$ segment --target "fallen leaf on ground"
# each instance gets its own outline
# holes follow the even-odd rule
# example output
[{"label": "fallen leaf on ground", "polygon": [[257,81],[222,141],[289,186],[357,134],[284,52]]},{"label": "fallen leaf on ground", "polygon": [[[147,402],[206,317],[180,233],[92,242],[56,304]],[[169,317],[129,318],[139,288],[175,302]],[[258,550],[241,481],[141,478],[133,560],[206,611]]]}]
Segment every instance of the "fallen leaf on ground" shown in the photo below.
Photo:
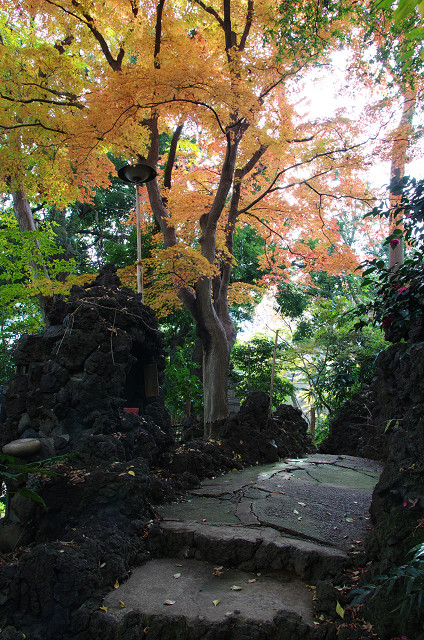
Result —
[{"label": "fallen leaf on ground", "polygon": [[221,602],[220,599],[217,599],[213,601],[213,603],[215,607]]},{"label": "fallen leaf on ground", "polygon": [[307,506],[306,505],[306,503],[300,502],[298,502],[299,505],[303,507]]},{"label": "fallen leaf on ground", "polygon": [[176,573],[172,576],[176,579],[180,578],[181,574],[182,573]]},{"label": "fallen leaf on ground", "polygon": [[249,579],[248,582],[251,583],[255,583],[256,581],[256,579]]},{"label": "fallen leaf on ground", "polygon": [[342,618],[344,618],[345,612],[345,611],[338,601],[337,600],[336,609],[336,613]]},{"label": "fallen leaf on ground", "polygon": [[106,606],[102,606],[101,605],[100,610],[107,612],[108,611],[108,607]]},{"label": "fallen leaf on ground", "polygon": [[223,566],[218,566],[220,567],[214,567],[214,569],[212,570],[217,571],[221,571],[223,570]]},{"label": "fallen leaf on ground", "polygon": [[165,605],[174,605],[176,601],[170,600],[166,600],[162,603]]},{"label": "fallen leaf on ground", "polygon": [[135,472],[131,470],[127,472],[129,473],[128,474],[132,476],[135,476]]},{"label": "fallen leaf on ground", "polygon": [[118,601],[121,608],[125,608],[127,606],[120,600]]},{"label": "fallen leaf on ground", "polygon": [[114,589],[118,589],[119,587],[119,582],[117,579],[114,585]]},{"label": "fallen leaf on ground", "polygon": [[242,587],[235,585],[234,584],[231,588],[231,590],[236,591],[242,590]]}]

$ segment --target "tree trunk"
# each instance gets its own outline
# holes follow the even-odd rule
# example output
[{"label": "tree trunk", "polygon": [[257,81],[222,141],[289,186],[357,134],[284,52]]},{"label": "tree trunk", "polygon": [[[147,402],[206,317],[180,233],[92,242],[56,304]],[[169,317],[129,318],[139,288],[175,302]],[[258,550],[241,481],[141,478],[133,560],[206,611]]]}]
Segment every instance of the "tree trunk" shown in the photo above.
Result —
[{"label": "tree trunk", "polygon": [[28,199],[27,199],[23,190],[19,189],[12,193],[14,211],[18,224],[20,231],[35,231],[36,227]]},{"label": "tree trunk", "polygon": [[218,331],[209,336],[206,344],[203,344],[203,381],[204,403],[204,439],[206,440],[219,437],[220,428],[224,419],[228,417],[228,382],[229,358],[231,349],[224,332],[217,327]]},{"label": "tree trunk", "polygon": [[[30,231],[36,234],[36,227],[29,202],[25,195],[24,189],[18,189],[12,193],[14,213],[18,223],[19,228],[21,232]],[[44,322],[47,322],[47,313],[51,300],[51,296],[45,296],[40,293],[37,297],[40,305],[40,307]],[[38,264],[35,260],[31,260],[30,265],[33,272],[33,278],[35,279],[41,275],[48,276],[48,273],[45,265]],[[35,238],[35,243],[38,248],[38,243]]]},{"label": "tree trunk", "polygon": [[[401,119],[393,142],[390,174],[391,184],[399,181],[405,174],[405,167],[407,160],[407,151],[412,132],[412,120],[415,110],[417,94],[416,90],[406,86],[402,91],[403,99],[403,105]],[[397,270],[398,266],[404,262],[404,243],[402,239],[399,244],[393,246],[389,245],[389,267],[393,267],[393,271]],[[396,207],[400,199],[398,195],[390,192],[389,199],[391,208]],[[392,216],[390,220],[390,234],[396,229],[396,219]]]}]

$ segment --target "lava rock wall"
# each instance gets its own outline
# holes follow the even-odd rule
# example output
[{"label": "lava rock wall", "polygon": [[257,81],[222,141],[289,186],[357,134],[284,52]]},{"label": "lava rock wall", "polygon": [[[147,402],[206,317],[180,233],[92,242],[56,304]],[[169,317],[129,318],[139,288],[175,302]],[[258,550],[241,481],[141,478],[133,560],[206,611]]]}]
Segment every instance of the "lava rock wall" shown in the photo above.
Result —
[{"label": "lava rock wall", "polygon": [[4,397],[7,418],[0,434],[0,446],[16,438],[36,437],[42,441],[44,456],[81,449],[82,436],[116,433],[123,407],[138,408],[147,422],[150,418],[166,432],[165,440],[172,441],[170,419],[159,393],[151,395],[152,380],[146,380],[146,375],[153,379],[153,387],[158,386],[162,380],[165,361],[162,338],[153,312],[130,289],[122,287],[113,267],[107,266],[94,281],[85,287],[73,287],[68,300],[56,296],[48,316],[49,325],[41,334],[21,336],[14,356],[17,372],[6,386]]}]

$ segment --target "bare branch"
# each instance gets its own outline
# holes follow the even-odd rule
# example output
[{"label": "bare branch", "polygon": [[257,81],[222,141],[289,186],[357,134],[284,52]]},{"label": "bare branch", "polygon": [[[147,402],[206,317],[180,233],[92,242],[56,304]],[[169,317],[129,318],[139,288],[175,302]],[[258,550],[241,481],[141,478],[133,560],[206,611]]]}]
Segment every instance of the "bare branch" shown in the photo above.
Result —
[{"label": "bare branch", "polygon": [[268,147],[267,145],[261,145],[255,152],[247,163],[242,168],[236,169],[235,174],[235,178],[239,180],[246,176],[253,168],[266,151]]},{"label": "bare branch", "polygon": [[176,102],[183,102],[193,104],[197,106],[201,106],[206,108],[210,110],[214,115],[217,121],[219,127],[222,133],[226,136],[226,131],[222,125],[219,117],[215,109],[206,103],[201,101],[188,99],[176,98],[175,97],[171,100],[167,100],[155,102],[148,103],[144,105],[136,105],[140,108],[149,108],[155,107],[160,105],[169,104]]},{"label": "bare branch", "polygon": [[162,20],[163,9],[165,0],[159,0],[157,7],[157,14],[155,34],[154,59],[154,69],[160,69],[160,64],[158,56],[159,56],[161,45]]},{"label": "bare branch", "polygon": [[7,131],[11,130],[20,129],[28,127],[36,127],[38,126],[47,131],[55,132],[56,133],[60,133],[64,135],[67,135],[65,131],[46,126],[39,121],[37,120],[32,123],[24,123],[11,126],[3,125],[0,122],[0,129],[7,130]]}]

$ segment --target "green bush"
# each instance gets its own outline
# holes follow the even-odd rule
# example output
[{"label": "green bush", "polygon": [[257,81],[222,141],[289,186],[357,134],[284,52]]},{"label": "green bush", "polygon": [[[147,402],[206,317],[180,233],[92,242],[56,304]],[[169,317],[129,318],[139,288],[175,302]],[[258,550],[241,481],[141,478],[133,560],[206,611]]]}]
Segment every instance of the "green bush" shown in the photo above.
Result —
[{"label": "green bush", "polygon": [[391,192],[401,197],[399,203],[394,208],[387,208],[384,203],[372,210],[367,216],[394,218],[398,227],[384,242],[385,246],[395,246],[404,240],[408,249],[404,264],[389,267],[384,260],[375,258],[364,262],[359,266],[363,269],[362,287],[372,287],[376,294],[369,302],[360,304],[354,313],[361,318],[355,325],[359,329],[367,325],[380,325],[392,341],[397,341],[408,336],[409,331],[424,313],[424,180],[419,181],[405,177],[391,185]]},{"label": "green bush", "polygon": [[390,602],[391,609],[390,614],[395,615],[402,620],[418,620],[424,613],[424,542],[412,548],[409,552],[410,560],[401,566],[392,568],[385,574],[375,576],[373,584],[366,584],[351,592],[354,597],[352,604],[368,604],[378,596],[386,602]]},{"label": "green bush", "polygon": [[[242,401],[253,391],[258,390],[270,393],[272,369],[272,363],[274,347],[274,340],[258,334],[247,343],[241,342],[236,343],[231,353],[230,380],[233,384],[237,394]],[[279,373],[277,368],[274,379],[273,394],[273,405],[277,406],[287,401],[294,392],[293,384]]]}]

